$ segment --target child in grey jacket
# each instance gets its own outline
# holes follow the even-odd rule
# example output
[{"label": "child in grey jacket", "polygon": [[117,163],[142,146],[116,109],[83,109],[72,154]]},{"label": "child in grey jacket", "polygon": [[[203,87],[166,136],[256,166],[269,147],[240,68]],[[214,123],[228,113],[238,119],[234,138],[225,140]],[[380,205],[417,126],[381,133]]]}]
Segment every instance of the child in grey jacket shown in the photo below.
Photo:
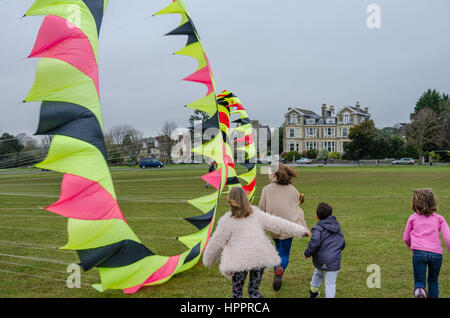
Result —
[{"label": "child in grey jacket", "polygon": [[345,241],[344,236],[339,224],[334,216],[332,216],[332,206],[322,202],[318,206],[316,212],[316,217],[320,221],[311,229],[311,239],[304,253],[304,258],[313,257],[313,262],[315,269],[311,283],[310,298],[315,298],[319,296],[319,289],[324,278],[325,278],[325,294],[326,298],[334,298],[336,291],[336,281],[341,261],[341,252],[345,247]]}]

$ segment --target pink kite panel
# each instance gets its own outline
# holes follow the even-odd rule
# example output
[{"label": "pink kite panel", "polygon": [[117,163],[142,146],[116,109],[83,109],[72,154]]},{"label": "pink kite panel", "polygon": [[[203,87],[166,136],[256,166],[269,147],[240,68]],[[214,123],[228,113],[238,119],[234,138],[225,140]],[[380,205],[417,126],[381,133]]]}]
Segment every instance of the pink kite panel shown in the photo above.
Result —
[{"label": "pink kite panel", "polygon": [[97,220],[122,219],[125,221],[124,217],[117,202],[111,194],[107,191],[98,183],[79,176],[69,174],[65,174],[62,181],[60,198],[57,202],[46,208],[47,210],[69,218],[84,220]]},{"label": "pink kite panel", "polygon": [[208,95],[212,92],[214,91],[213,84],[212,86],[211,74],[209,66],[205,66],[205,67],[199,70],[187,77],[182,80],[201,83],[207,86],[208,87],[208,91],[206,95]]},{"label": "pink kite panel", "polygon": [[219,170],[216,170],[203,176],[202,179],[212,185],[217,189],[219,190],[220,189],[221,179],[222,169],[217,169]]},{"label": "pink kite panel", "polygon": [[98,66],[92,46],[89,40],[83,32],[73,24],[61,17],[49,15],[45,17],[44,21],[41,27],[34,47],[29,57],[42,57],[58,59],[67,63],[73,66],[88,76],[94,81],[98,94],[99,94]]},{"label": "pink kite panel", "polygon": [[154,273],[143,283],[133,287],[122,290],[127,294],[132,294],[137,292],[142,286],[151,284],[152,283],[166,278],[170,276],[175,270],[179,262],[180,256],[182,255],[177,255],[170,257],[166,263],[159,269]]}]

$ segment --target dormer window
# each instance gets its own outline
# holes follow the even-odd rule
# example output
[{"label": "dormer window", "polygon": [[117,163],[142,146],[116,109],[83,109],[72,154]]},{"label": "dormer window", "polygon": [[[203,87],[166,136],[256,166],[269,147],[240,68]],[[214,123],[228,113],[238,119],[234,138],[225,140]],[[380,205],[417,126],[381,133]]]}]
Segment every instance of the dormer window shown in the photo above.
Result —
[{"label": "dormer window", "polygon": [[344,124],[348,124],[350,121],[349,117],[349,113],[344,113]]},{"label": "dormer window", "polygon": [[291,116],[291,123],[297,123],[297,116],[294,112]]}]

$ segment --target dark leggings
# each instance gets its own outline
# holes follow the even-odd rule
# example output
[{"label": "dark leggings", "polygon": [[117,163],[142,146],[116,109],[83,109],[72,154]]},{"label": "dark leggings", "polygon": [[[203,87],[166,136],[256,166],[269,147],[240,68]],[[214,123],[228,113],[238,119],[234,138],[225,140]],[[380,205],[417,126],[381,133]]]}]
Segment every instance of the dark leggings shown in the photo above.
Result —
[{"label": "dark leggings", "polygon": [[[261,282],[264,269],[255,269],[250,271],[250,279],[248,287],[249,298],[264,298],[259,292],[259,287]],[[242,298],[243,292],[243,288],[248,272],[243,270],[242,272],[238,272],[234,273],[232,277],[233,287],[233,298]]]}]

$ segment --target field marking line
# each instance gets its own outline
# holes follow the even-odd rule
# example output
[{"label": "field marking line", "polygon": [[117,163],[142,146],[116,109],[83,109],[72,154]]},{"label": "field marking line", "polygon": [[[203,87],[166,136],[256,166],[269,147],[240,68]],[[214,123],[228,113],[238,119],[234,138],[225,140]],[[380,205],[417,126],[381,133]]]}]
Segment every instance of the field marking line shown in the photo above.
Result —
[{"label": "field marking line", "polygon": [[56,260],[52,259],[41,258],[29,256],[24,256],[12,254],[6,254],[0,253],[0,256],[15,258],[30,260],[34,261],[50,263],[68,265],[73,264],[73,262],[68,262],[60,260]]},{"label": "field marking line", "polygon": [[114,183],[128,182],[132,182],[151,181],[158,181],[173,180],[177,180],[196,179],[201,179],[202,176],[193,176],[191,177],[177,177],[161,178],[135,179],[134,179],[114,180]]},{"label": "field marking line", "polygon": [[42,207],[30,208],[24,208],[20,207],[22,208],[0,208],[0,210],[46,210]]},{"label": "field marking line", "polygon": [[[182,217],[148,217],[142,216],[144,217],[126,217],[127,220],[134,220],[132,219],[141,220],[184,220],[184,218]],[[19,217],[28,218],[61,218],[64,216],[56,215],[39,216],[27,215],[17,215],[1,214],[0,212],[0,218],[3,217],[16,217],[21,218]]]},{"label": "field marking line", "polygon": [[18,193],[12,193],[0,192],[0,196],[23,196],[38,197],[55,198],[59,198],[59,196],[57,195],[52,195],[36,194]]},{"label": "field marking line", "polygon": [[[58,279],[42,276],[32,274],[16,272],[7,270],[0,269],[0,273],[1,272],[12,274],[27,276],[37,278],[50,280],[67,283],[67,281],[66,280]],[[91,284],[85,283],[80,283],[86,286],[91,286]]]},{"label": "field marking line", "polygon": [[[62,232],[68,232],[65,230],[60,230],[44,229],[32,228],[14,227],[0,226],[0,228],[12,229],[29,230],[43,231]],[[175,239],[178,237],[172,236],[174,237],[166,236],[155,236],[139,235],[139,237],[142,237],[152,239]],[[1,253],[0,255],[1,257]]]},{"label": "field marking line", "polygon": [[[187,199],[156,199],[154,200],[150,199],[144,200],[140,200],[125,198],[118,198],[117,202],[123,201],[134,202],[163,203],[185,203],[189,200]],[[10,193],[0,192],[0,196],[6,196],[29,197],[33,197],[54,198],[59,198],[59,195],[50,195],[38,194],[16,193]]]},{"label": "field marking line", "polygon": [[16,241],[0,240],[0,244],[1,243],[18,244],[26,246],[27,246],[46,247],[52,249],[50,248],[54,248],[56,249],[60,247],[58,246],[52,245],[39,243],[27,242],[20,241]]},{"label": "field marking line", "polygon": [[[50,271],[59,273],[68,274],[68,272],[66,271],[56,270],[54,269],[41,267],[28,265],[29,264],[17,263],[9,262],[0,260],[0,263],[2,263],[10,265],[25,267],[27,267],[35,269]],[[91,278],[96,279],[98,278],[90,275],[86,275],[85,273],[82,273],[84,277],[88,277]]]},{"label": "field marking line", "polygon": [[60,247],[46,247],[48,248],[42,247],[30,246],[17,244],[5,243],[1,243],[0,241],[0,245],[12,247],[16,247],[32,249],[45,250],[50,251],[48,250],[52,250],[67,253],[72,251],[66,250],[62,250],[58,248]]},{"label": "field marking line", "polygon": [[0,228],[10,229],[14,229],[29,230],[44,231],[61,232],[67,232],[64,230],[55,230],[49,229],[37,228],[33,228],[17,227],[12,227],[4,226],[0,226]]}]

